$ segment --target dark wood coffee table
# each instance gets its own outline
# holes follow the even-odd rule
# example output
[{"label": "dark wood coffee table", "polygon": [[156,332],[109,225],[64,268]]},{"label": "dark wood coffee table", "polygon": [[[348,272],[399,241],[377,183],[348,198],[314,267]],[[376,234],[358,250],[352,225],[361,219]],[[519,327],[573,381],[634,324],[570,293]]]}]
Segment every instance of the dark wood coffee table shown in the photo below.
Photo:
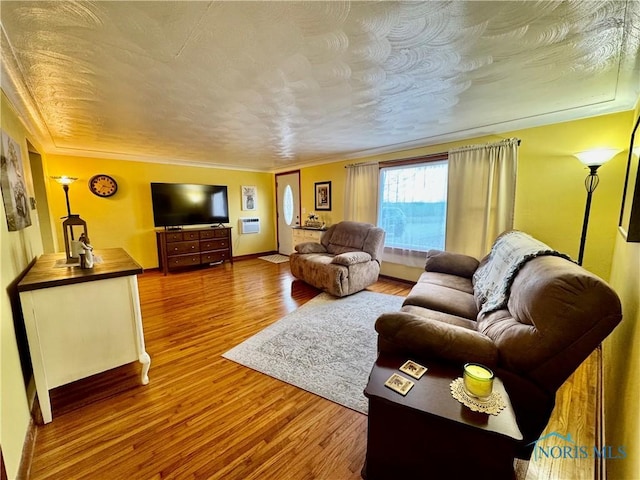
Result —
[{"label": "dark wood coffee table", "polygon": [[[464,478],[514,479],[514,454],[522,439],[509,398],[500,379],[496,378],[493,390],[502,393],[507,405],[497,416],[472,411],[451,396],[450,381],[462,376],[462,369],[436,363],[418,362],[429,368],[427,373],[418,381],[397,370],[408,358],[381,354],[374,366],[364,393],[369,400],[367,456],[361,475],[368,480]],[[404,397],[383,384],[395,372],[415,382],[413,387]]]}]

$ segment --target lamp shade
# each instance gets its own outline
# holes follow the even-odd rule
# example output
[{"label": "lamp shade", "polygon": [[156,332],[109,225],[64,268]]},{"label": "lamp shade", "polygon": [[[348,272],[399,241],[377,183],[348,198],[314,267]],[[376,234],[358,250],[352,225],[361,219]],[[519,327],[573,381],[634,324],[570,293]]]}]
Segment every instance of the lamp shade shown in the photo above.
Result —
[{"label": "lamp shade", "polygon": [[585,165],[590,167],[593,166],[601,166],[612,158],[621,151],[620,149],[610,148],[604,148],[600,149],[596,149],[580,152],[574,155]]},{"label": "lamp shade", "polygon": [[60,176],[52,176],[51,178],[55,180],[56,180],[56,182],[62,185],[69,185],[74,182],[77,178],[78,177]]}]

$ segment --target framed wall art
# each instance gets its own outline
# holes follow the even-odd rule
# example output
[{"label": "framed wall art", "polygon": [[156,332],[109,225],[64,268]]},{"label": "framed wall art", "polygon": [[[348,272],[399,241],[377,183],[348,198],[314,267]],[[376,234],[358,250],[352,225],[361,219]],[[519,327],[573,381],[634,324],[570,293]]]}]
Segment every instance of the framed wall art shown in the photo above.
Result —
[{"label": "framed wall art", "polygon": [[315,182],[315,210],[324,210],[331,211],[331,184],[330,180],[325,182]]},{"label": "framed wall art", "polygon": [[640,116],[635,121],[635,126],[632,132],[630,140],[628,157],[621,208],[619,226],[626,238],[627,242],[640,242],[640,170],[639,166],[640,160],[640,134],[638,130],[640,126]]},{"label": "framed wall art", "polygon": [[20,145],[4,131],[0,131],[1,146],[0,149],[0,182],[7,223],[9,231],[17,231],[25,228],[31,225],[30,211],[22,163],[22,158]]},{"label": "framed wall art", "polygon": [[242,186],[242,210],[247,210],[249,211],[257,209],[257,186]]}]

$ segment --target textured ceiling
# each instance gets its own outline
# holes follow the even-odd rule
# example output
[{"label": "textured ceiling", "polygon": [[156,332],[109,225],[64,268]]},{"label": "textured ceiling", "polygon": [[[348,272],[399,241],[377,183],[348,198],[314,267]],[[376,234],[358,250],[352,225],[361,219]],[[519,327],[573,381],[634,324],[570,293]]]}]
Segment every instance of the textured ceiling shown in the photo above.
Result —
[{"label": "textured ceiling", "polygon": [[322,2],[89,1],[19,2],[1,1],[3,89],[26,116],[42,145],[52,152],[269,170],[277,170],[328,159],[356,158],[367,153],[389,151],[632,108],[639,95],[640,1],[498,2],[459,1],[447,2]]}]

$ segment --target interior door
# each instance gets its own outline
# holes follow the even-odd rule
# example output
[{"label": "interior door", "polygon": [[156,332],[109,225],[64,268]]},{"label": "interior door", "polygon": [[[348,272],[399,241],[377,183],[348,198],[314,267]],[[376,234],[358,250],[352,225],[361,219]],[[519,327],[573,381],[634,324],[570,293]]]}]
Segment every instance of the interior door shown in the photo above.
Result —
[{"label": "interior door", "polygon": [[278,250],[280,254],[287,255],[293,252],[292,227],[300,225],[300,171],[294,171],[280,174],[276,174],[276,190]]}]

